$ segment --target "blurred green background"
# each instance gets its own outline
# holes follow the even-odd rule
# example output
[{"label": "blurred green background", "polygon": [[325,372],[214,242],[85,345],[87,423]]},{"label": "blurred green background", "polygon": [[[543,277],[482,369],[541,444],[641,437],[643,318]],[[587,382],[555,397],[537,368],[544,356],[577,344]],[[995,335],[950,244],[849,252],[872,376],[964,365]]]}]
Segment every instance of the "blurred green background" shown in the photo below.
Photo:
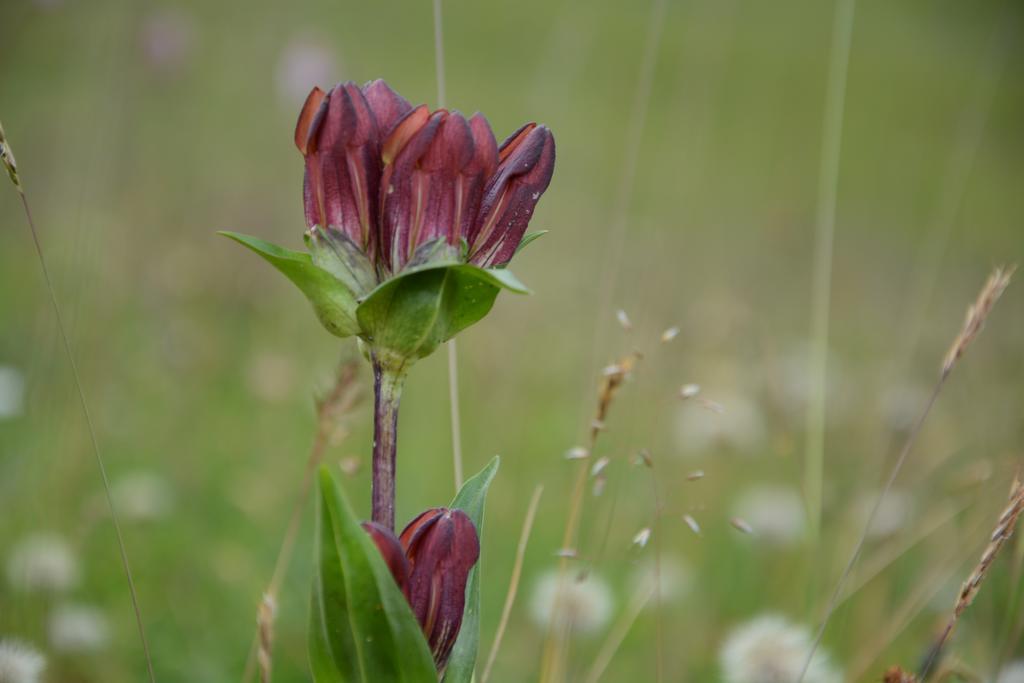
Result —
[{"label": "blurred green background", "polygon": [[[718,647],[734,625],[771,611],[813,628],[863,523],[863,514],[936,377],[938,365],[991,265],[1024,260],[1024,101],[1020,3],[863,0],[857,4],[843,129],[833,270],[823,530],[819,543],[808,539],[801,505],[814,228],[833,4],[814,0],[669,0],[641,136],[633,126],[644,51],[651,46],[649,2],[443,1],[448,106],[487,114],[500,139],[527,119],[547,122],[559,143],[555,177],[530,228],[551,230],[512,264],[535,296],[501,296],[492,315],[459,338],[463,442],[469,472],[501,453],[503,466],[491,490],[485,539],[482,656],[493,640],[528,499],[538,482],[546,486],[517,601],[492,681],[535,681],[544,632],[535,619],[544,575],[556,565],[574,468],[563,453],[584,440],[602,367],[635,348],[645,355],[614,404],[595,456],[611,457],[605,493],[587,497],[578,563],[604,582],[608,607],[583,604],[568,673],[579,681],[634,597],[635,579],[659,553],[676,580],[659,607],[641,612],[603,680],[654,680],[658,656],[670,681],[719,681]],[[253,634],[256,606],[270,576],[314,431],[313,396],[328,387],[336,364],[356,351],[323,332],[297,291],[257,259],[213,232],[239,230],[297,248],[302,243],[301,164],[291,133],[301,100],[312,85],[383,77],[411,101],[437,103],[431,3],[1,0],[0,112],[34,210],[117,498],[159,681],[239,681]],[[49,658],[46,681],[140,681],[145,673],[114,538],[69,369],[16,193],[0,189],[0,596],[0,636],[30,641]],[[823,641],[847,680],[873,680],[889,663],[916,666],[985,542],[1023,454],[1024,296],[1012,285],[981,338],[948,384],[897,487],[890,527],[872,536],[851,585],[862,586],[839,610]],[[440,352],[412,370],[400,420],[399,520],[453,494],[446,355]],[[1015,546],[1000,562],[958,630],[950,654],[985,679],[1024,650],[1019,637],[1021,553]],[[300,541],[279,604],[274,680],[308,681],[304,643],[311,569],[312,507],[307,505]],[[57,534],[69,543],[78,577],[63,576],[63,592],[34,591],[15,580],[18,548],[37,533]],[[370,418],[365,402],[348,420],[352,435],[328,453],[330,464],[356,457],[364,466],[344,484],[368,513]],[[89,606],[109,637],[72,648],[54,634],[54,615],[69,603]],[[696,383],[722,413],[676,397],[683,383]],[[638,164],[623,224],[617,204],[632,157]],[[630,464],[641,447],[653,454],[654,472]],[[636,532],[655,525],[645,549],[631,543]],[[747,536],[728,523],[738,515],[755,530]],[[681,330],[668,345],[658,338],[671,325]],[[686,513],[703,527],[699,537],[681,519]],[[632,321],[631,331],[615,322],[620,307]],[[652,481],[663,504],[657,525]]]}]

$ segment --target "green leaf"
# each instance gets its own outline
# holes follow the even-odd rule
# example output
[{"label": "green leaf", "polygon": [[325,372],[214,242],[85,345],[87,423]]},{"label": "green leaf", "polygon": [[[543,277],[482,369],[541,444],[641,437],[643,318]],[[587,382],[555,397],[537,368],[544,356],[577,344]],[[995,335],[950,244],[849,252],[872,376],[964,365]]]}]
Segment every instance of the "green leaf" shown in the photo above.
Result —
[{"label": "green leaf", "polygon": [[316,570],[313,588],[309,643],[310,666],[315,683],[380,683],[387,680],[402,683],[437,683],[437,674],[429,647],[411,610],[374,543],[360,525],[347,501],[328,470],[324,467],[320,473],[320,493],[317,519]]},{"label": "green leaf", "polygon": [[538,230],[525,234],[518,245],[514,255],[518,255],[524,248],[535,240],[550,232],[547,230]]},{"label": "green leaf", "polygon": [[490,310],[501,288],[522,294],[530,291],[508,270],[486,269],[470,264],[450,262],[439,262],[407,270],[381,284],[362,301],[356,311],[358,321],[365,338],[375,349],[386,350],[403,359],[415,360],[428,356],[441,343],[483,318]]},{"label": "green leaf", "polygon": [[[466,600],[461,630],[452,651],[443,679],[443,683],[471,683],[473,676],[479,643],[480,617],[480,570],[483,556],[470,572],[466,589]],[[484,504],[489,486],[500,466],[500,458],[496,455],[482,471],[465,482],[450,505],[451,509],[462,509],[473,521],[482,545],[484,514]]]},{"label": "green leaf", "polygon": [[297,286],[311,303],[318,318],[325,328],[334,335],[344,338],[358,334],[360,330],[356,316],[357,301],[352,291],[335,276],[314,264],[309,254],[290,250],[254,237],[222,230],[220,234],[232,239],[255,252],[276,268]]}]

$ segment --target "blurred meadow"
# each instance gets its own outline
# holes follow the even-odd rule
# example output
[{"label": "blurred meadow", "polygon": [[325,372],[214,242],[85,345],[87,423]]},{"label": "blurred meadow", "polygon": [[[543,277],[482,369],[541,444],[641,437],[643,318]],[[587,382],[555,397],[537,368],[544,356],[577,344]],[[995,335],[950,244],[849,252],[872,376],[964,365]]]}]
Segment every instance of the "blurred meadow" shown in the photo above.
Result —
[{"label": "blurred meadow", "polygon": [[[589,576],[579,587],[567,679],[583,682],[614,628],[636,611],[637,592],[660,556],[661,589],[637,614],[602,681],[655,681],[693,681],[723,681],[723,644],[736,627],[773,613],[813,633],[889,469],[936,381],[943,356],[992,266],[1024,261],[1024,8],[1014,1],[862,0],[856,5],[841,137],[829,319],[821,528],[816,535],[806,503],[807,413],[815,399],[811,328],[823,128],[835,5],[814,0],[567,1],[443,0],[447,106],[487,115],[500,139],[528,119],[546,122],[557,138],[559,163],[530,228],[551,230],[512,264],[533,296],[500,295],[493,314],[458,340],[462,443],[468,473],[501,454],[483,535],[482,660],[498,625],[527,503],[537,483],[545,485],[517,599],[491,680],[536,681],[574,472],[565,452],[586,442],[602,368],[636,349],[643,355],[613,403],[592,458],[609,457],[600,497],[588,482],[576,562]],[[384,78],[413,102],[438,102],[431,3],[1,0],[0,111],[40,231],[119,510],[158,681],[240,681],[254,633],[256,608],[270,578],[315,431],[314,397],[328,389],[340,360],[357,357],[356,344],[327,335],[292,286],[214,231],[237,230],[300,248],[302,163],[291,136],[302,100],[313,85]],[[47,658],[45,682],[142,681],[145,665],[89,437],[17,193],[4,182],[0,204],[0,638],[28,642]],[[1024,295],[1016,282],[949,380],[881,511],[821,646],[843,681],[877,680],[888,665],[917,666],[951,611],[956,592],[982,551],[1024,456]],[[398,465],[398,520],[449,500],[453,492],[447,354],[439,353],[414,367],[403,402]],[[1024,655],[1024,546],[1013,545],[999,560],[958,627],[946,659],[981,681],[1012,681],[1006,665]],[[312,505],[306,505],[295,554],[279,597],[274,656],[275,681],[309,681],[305,641],[312,562]],[[344,486],[361,511],[369,510],[369,371],[360,367],[366,397],[345,420],[348,436],[331,444],[325,461],[345,464]],[[692,382],[700,394],[681,400],[679,387]],[[644,449],[654,468],[633,464]]]}]

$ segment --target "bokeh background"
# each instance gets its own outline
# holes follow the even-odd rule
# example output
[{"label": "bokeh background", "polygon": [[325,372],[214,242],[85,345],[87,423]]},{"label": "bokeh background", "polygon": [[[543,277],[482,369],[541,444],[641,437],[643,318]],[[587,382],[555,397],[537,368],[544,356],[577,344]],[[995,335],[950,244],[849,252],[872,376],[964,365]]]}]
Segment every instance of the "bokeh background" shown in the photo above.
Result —
[{"label": "bokeh background", "polygon": [[[815,221],[834,4],[817,0],[668,0],[652,33],[649,2],[443,0],[447,105],[486,113],[500,138],[528,119],[546,122],[556,133],[559,158],[554,179],[530,227],[551,230],[513,263],[534,296],[501,296],[491,317],[458,339],[463,439],[468,471],[504,457],[487,505],[482,650],[492,643],[528,499],[537,483],[545,487],[517,601],[493,681],[535,681],[574,465],[563,454],[584,440],[602,367],[636,348],[644,355],[614,405],[594,457],[610,457],[604,493],[587,497],[577,563],[591,573],[579,596],[569,678],[581,680],[660,554],[663,597],[640,612],[603,680],[654,680],[659,656],[668,681],[721,681],[720,648],[732,629],[763,614],[778,614],[805,629],[815,626],[888,467],[933,384],[941,358],[992,265],[1024,260],[1024,119],[1022,10],[1018,2],[864,1],[857,3],[842,137],[830,317],[823,526],[817,540],[808,531],[803,492]],[[253,635],[256,606],[269,578],[314,432],[313,399],[355,348],[324,333],[297,292],[255,257],[213,233],[230,228],[296,247],[302,243],[301,161],[291,139],[299,104],[312,85],[383,77],[412,101],[436,103],[432,9],[429,2],[1,0],[0,112],[32,203],[119,506],[159,681],[239,681]],[[46,681],[140,681],[145,671],[111,526],[68,365],[15,191],[0,191],[0,637],[28,641],[48,658]],[[1012,284],[988,327],[945,389],[871,538],[823,644],[844,680],[873,680],[889,664],[917,665],[984,543],[1024,454],[1024,295]],[[453,493],[446,354],[438,353],[412,372],[400,420],[399,519],[448,500]],[[985,681],[1023,652],[1020,551],[1016,546],[1001,561],[957,632],[950,656]],[[312,507],[308,506],[276,620],[275,680],[308,681],[304,644],[311,569]],[[347,418],[350,436],[329,449],[328,463],[363,464],[344,481],[349,494],[368,511],[370,417],[365,402]],[[698,383],[706,403],[677,397],[685,383]],[[646,51],[654,56],[649,97],[642,86]],[[655,470],[631,464],[639,449],[649,450]],[[632,541],[644,527],[655,531],[645,548]],[[673,325],[680,331],[670,344],[658,340]]]}]

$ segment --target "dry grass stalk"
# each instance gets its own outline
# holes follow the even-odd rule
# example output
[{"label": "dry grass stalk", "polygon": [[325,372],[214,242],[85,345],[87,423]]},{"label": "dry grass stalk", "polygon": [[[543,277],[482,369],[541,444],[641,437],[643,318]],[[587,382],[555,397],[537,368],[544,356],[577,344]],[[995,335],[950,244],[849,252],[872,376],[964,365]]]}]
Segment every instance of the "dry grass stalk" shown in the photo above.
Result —
[{"label": "dry grass stalk", "polygon": [[1009,501],[1000,516],[979,561],[963,584],[954,605],[953,613],[932,650],[930,656],[922,668],[921,680],[926,680],[930,670],[941,654],[943,648],[952,634],[961,615],[973,602],[983,582],[997,557],[1012,535],[1024,509],[1024,486],[1016,476],[1011,487]]},{"label": "dry grass stalk", "polygon": [[656,587],[645,585],[637,590],[632,601],[612,628],[600,648],[585,679],[586,683],[597,683],[603,675],[626,637],[647,604],[654,596]]},{"label": "dry grass stalk", "polygon": [[63,348],[68,359],[83,416],[86,423],[92,449],[102,483],[104,495],[109,510],[136,624],[137,632],[142,646],[149,682],[156,683],[156,678],[142,614],[125,544],[95,426],[92,419],[77,362],[71,346],[59,303],[27,196],[19,176],[15,159],[0,123],[0,158],[11,180],[19,194],[26,220],[54,314]]},{"label": "dry grass stalk", "polygon": [[6,138],[2,123],[0,123],[0,160],[6,169],[11,181],[15,186],[19,193],[24,194],[23,186],[21,184],[17,168],[17,164],[12,150]]},{"label": "dry grass stalk", "polygon": [[970,344],[977,337],[996,302],[1008,284],[1015,267],[1007,269],[996,268],[982,289],[975,303],[969,307],[966,321],[943,362],[942,371],[922,412],[911,429],[882,489],[868,517],[863,530],[827,604],[823,618],[807,656],[798,683],[802,682],[818,647],[848,579],[861,554],[869,532],[874,524],[884,498],[891,489],[903,466],[949,375]]},{"label": "dry grass stalk", "polygon": [[906,672],[897,666],[893,666],[885,672],[882,679],[882,683],[917,683],[917,679],[913,674]]},{"label": "dry grass stalk", "polygon": [[527,510],[517,548],[516,555],[505,602],[502,613],[492,646],[484,669],[480,679],[480,683],[486,683],[490,676],[495,661],[511,614],[521,577],[526,548],[532,529],[540,499],[543,491],[543,485],[538,485],[535,489]]},{"label": "dry grass stalk", "polygon": [[964,354],[970,345],[982,330],[988,316],[996,303],[1008,285],[1017,266],[1011,266],[1007,268],[999,267],[994,269],[981,291],[975,303],[969,306],[962,329],[949,350],[943,362],[942,369],[943,376],[948,375],[956,363]]},{"label": "dry grass stalk", "polygon": [[[624,356],[616,363],[605,368],[602,374],[598,392],[597,408],[592,422],[587,446],[577,448],[589,456],[593,451],[600,433],[604,430],[605,420],[619,390],[641,358],[641,354],[635,351]],[[559,565],[559,574],[563,581],[568,568],[568,561],[578,555],[576,541],[590,468],[586,459],[581,459],[578,465],[569,504],[569,511],[563,536],[561,548],[572,551],[572,557],[562,553]],[[552,681],[561,679],[559,671],[564,657],[564,644],[568,636],[568,624],[558,625],[553,616],[559,613],[562,597],[560,593],[552,610],[552,619],[549,624],[541,666],[541,681]]]},{"label": "dry grass stalk", "polygon": [[[257,663],[259,663],[262,681],[264,675],[269,676],[270,649],[273,620],[276,612],[277,595],[288,569],[299,529],[303,510],[317,469],[322,461],[328,447],[342,442],[347,435],[342,419],[349,414],[360,397],[361,389],[357,380],[357,362],[349,361],[339,367],[333,386],[327,394],[317,400],[317,428],[307,461],[302,481],[292,509],[285,535],[276,560],[273,574],[257,611],[257,629],[243,675],[242,681],[251,681]],[[268,666],[264,670],[264,656]],[[266,609],[268,604],[275,609]]]},{"label": "dry grass stalk", "polygon": [[623,357],[615,364],[607,367],[604,371],[598,393],[598,407],[592,425],[590,437],[592,441],[590,451],[605,422],[610,407],[618,390],[625,381],[641,357],[637,351]]},{"label": "dry grass stalk", "polygon": [[264,594],[258,610],[257,620],[258,630],[258,643],[257,659],[259,667],[261,683],[271,683],[273,627],[276,612],[276,600],[269,594]]}]

